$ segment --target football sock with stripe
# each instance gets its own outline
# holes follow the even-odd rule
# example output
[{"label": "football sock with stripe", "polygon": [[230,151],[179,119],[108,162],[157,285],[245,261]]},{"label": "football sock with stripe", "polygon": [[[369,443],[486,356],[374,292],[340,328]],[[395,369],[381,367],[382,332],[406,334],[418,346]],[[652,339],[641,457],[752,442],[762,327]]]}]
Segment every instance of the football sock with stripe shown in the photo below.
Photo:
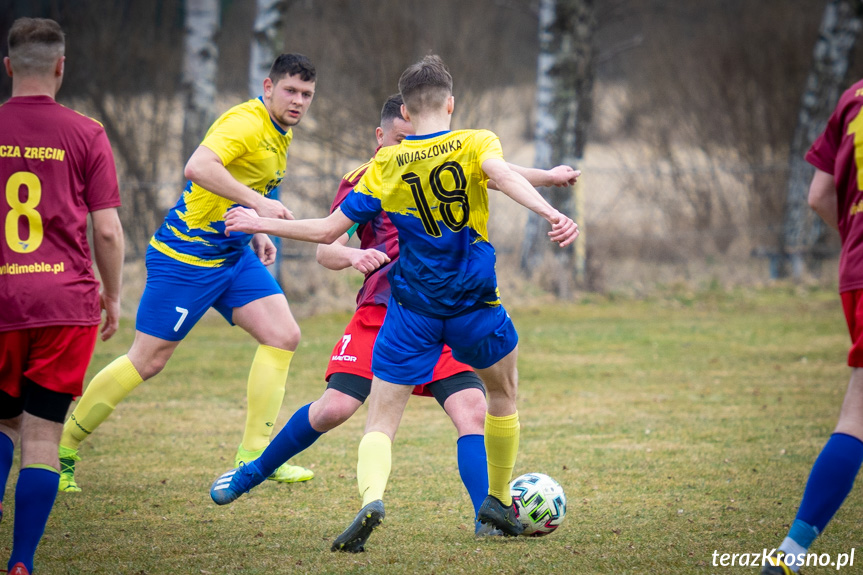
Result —
[{"label": "football sock with stripe", "polygon": [[484,436],[475,434],[461,436],[457,442],[457,452],[458,466],[461,479],[467,490],[474,508],[475,517],[482,503],[488,494],[488,472]]},{"label": "football sock with stripe", "polygon": [[247,396],[248,402],[246,423],[242,441],[242,448],[253,453],[262,450],[267,446],[282,405],[290,364],[295,352],[259,344],[251,366],[247,386]]},{"label": "football sock with stripe", "polygon": [[[795,559],[807,553],[808,547],[805,547],[799,544],[790,537],[786,537],[778,549],[789,556],[783,560],[788,567],[795,573],[799,571],[800,567],[796,561],[789,563],[791,554],[795,557]],[[806,531],[812,530],[813,528],[796,520],[792,526],[792,531],[797,527]]]},{"label": "football sock with stripe", "polygon": [[357,476],[359,491],[362,498],[362,505],[364,506],[383,497],[391,470],[392,443],[389,437],[381,432],[371,432],[364,435],[360,443],[358,451]]},{"label": "football sock with stripe", "polygon": [[311,404],[307,404],[296,411],[279,433],[273,439],[256,462],[258,468],[265,477],[270,475],[284,463],[313,444],[324,433],[316,431],[311,425],[309,418],[309,409]]},{"label": "football sock with stripe", "polygon": [[14,454],[14,441],[7,435],[0,432],[0,506],[2,506],[6,486],[13,462]]},{"label": "football sock with stripe", "polygon": [[84,439],[109,417],[118,404],[143,381],[128,356],[124,355],[115,360],[94,376],[63,428],[60,445],[72,449],[77,450]]},{"label": "football sock with stripe", "polygon": [[12,550],[7,569],[11,569],[16,563],[21,562],[32,574],[35,551],[41,539],[57,494],[60,474],[54,469],[40,464],[23,468],[19,474],[15,494],[15,507]]},{"label": "football sock with stripe", "polygon": [[509,485],[517,456],[520,432],[518,412],[511,415],[499,417],[487,413],[485,421],[485,442],[488,465],[489,494],[495,497],[505,505],[511,505],[512,502]]},{"label": "football sock with stripe", "polygon": [[[787,537],[779,549],[789,554],[799,555],[806,552],[814,540],[824,529],[839,509],[852,488],[863,461],[863,442],[852,436],[841,433],[834,433],[827,442],[813,465],[796,518],[790,529]],[[797,571],[797,565],[791,568]]]}]

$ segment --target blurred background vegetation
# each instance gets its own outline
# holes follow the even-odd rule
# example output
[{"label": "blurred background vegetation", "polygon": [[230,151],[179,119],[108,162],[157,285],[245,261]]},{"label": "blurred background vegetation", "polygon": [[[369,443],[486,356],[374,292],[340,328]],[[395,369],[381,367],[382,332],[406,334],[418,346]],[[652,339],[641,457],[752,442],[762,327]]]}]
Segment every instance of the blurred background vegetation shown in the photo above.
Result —
[{"label": "blurred background vegetation", "polygon": [[[607,0],[557,0],[557,19],[542,25],[542,14],[555,0],[98,0],[0,0],[0,53],[6,54],[5,37],[13,20],[24,15],[56,18],[68,33],[66,78],[57,100],[103,122],[114,147],[125,205],[121,211],[127,233],[128,305],[134,306],[143,284],[142,256],[148,239],[180,192],[189,139],[197,143],[213,117],[250,96],[256,32],[276,52],[306,53],[318,68],[317,94],[308,117],[296,128],[281,197],[298,218],[326,215],[341,176],[372,155],[381,104],[396,88],[401,70],[426,53],[440,53],[455,77],[455,128],[484,127],[499,133],[508,160],[528,166],[537,163],[538,93],[543,29],[559,39],[555,49],[569,50],[569,60],[555,69],[567,80],[578,77],[566,105],[578,109],[570,125],[557,127],[577,142],[562,158],[584,172],[576,194],[570,189],[554,200],[578,218],[583,234],[571,258],[552,255],[543,242],[533,242],[529,216],[506,199],[493,198],[490,233],[499,255],[499,278],[505,298],[571,297],[583,291],[646,293],[657,286],[680,283],[716,286],[763,283],[790,273],[788,254],[803,254],[805,266],[793,269],[793,280],[834,282],[838,238],[816,227],[808,232],[805,249],[792,252],[787,239],[792,166],[810,144],[813,131],[800,132],[801,121],[830,7],[840,10],[840,24],[854,23],[838,82],[845,88],[863,75],[862,43],[856,41],[861,9],[860,0]],[[361,278],[350,272],[328,273],[314,262],[314,246],[285,241],[280,278],[290,300],[310,312],[350,308]],[[216,10],[212,43],[194,47],[190,15]],[[189,83],[189,54],[213,63],[213,93]],[[822,127],[839,94],[834,92],[814,107],[814,124]],[[205,96],[204,121],[189,124],[191,93]],[[0,78],[0,101],[11,96],[11,81]],[[262,33],[263,6],[278,15]],[[560,30],[564,7],[569,10],[569,30]],[[795,178],[808,184],[806,171]],[[574,278],[570,288],[560,278]],[[192,66],[200,73],[208,64]]]}]

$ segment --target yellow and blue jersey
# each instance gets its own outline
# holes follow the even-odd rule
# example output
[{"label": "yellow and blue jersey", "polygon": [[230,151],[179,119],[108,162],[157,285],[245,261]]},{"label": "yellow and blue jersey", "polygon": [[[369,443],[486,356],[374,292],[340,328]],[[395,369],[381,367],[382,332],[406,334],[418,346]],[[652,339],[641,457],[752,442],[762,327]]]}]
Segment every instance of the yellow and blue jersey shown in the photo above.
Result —
[{"label": "yellow and blue jersey", "polygon": [[[283,130],[273,122],[262,100],[257,98],[235,106],[226,112],[213,123],[201,144],[216,153],[233,178],[268,198],[285,176],[288,147],[293,139],[291,130]],[[168,213],[163,224],[149,241],[152,247],[175,260],[202,267],[220,267],[233,264],[250,241],[251,235],[234,232],[226,237],[223,215],[234,203],[189,181],[177,203]]]},{"label": "yellow and blue jersey", "polygon": [[399,233],[399,258],[389,274],[393,297],[400,304],[417,313],[436,318],[456,317],[478,309],[501,305],[495,275],[495,252],[488,238],[488,178],[480,166],[486,159],[504,158],[498,137],[488,130],[459,130],[420,136],[409,136],[401,144],[380,149],[363,177],[339,207],[347,217],[360,224],[370,221],[378,212],[385,211]]}]

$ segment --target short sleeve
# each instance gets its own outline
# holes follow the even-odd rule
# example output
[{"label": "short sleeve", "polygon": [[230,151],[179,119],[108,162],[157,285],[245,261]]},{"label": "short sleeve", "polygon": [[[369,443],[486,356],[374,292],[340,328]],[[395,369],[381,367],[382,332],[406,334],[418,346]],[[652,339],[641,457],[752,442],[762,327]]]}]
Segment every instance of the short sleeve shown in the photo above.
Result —
[{"label": "short sleeve", "polygon": [[85,193],[85,201],[89,212],[116,207],[121,205],[116,167],[113,154],[106,134],[103,129],[99,129],[89,146],[86,169],[87,175]]},{"label": "short sleeve", "polygon": [[354,187],[354,184],[350,181],[346,179],[342,179],[340,182],[339,188],[332,204],[331,208],[330,213],[335,212],[336,209],[340,207],[341,204],[350,192]]},{"label": "short sleeve", "polygon": [[260,127],[258,119],[245,114],[231,113],[222,118],[205,137],[201,144],[216,153],[223,165],[227,166],[234,160],[255,150],[260,136]]},{"label": "short sleeve", "polygon": [[489,159],[504,159],[501,143],[497,135],[490,131],[486,130],[479,130],[476,135],[477,143],[477,158],[480,165],[485,161]]},{"label": "short sleeve", "polygon": [[359,224],[367,223],[382,211],[382,202],[378,193],[381,187],[378,175],[379,171],[374,164],[363,176],[351,192],[347,194],[339,206],[346,217]]},{"label": "short sleeve", "polygon": [[805,155],[805,160],[818,169],[829,174],[834,175],[836,158],[841,140],[842,134],[841,124],[838,106],[829,119],[824,131],[815,141]]}]

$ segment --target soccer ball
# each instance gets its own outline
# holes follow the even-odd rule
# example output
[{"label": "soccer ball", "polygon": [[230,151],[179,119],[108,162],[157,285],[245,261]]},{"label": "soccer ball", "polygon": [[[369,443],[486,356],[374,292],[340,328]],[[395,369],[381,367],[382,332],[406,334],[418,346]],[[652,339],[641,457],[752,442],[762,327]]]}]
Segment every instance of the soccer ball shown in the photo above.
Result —
[{"label": "soccer ball", "polygon": [[518,519],[526,527],[521,535],[534,536],[542,536],[553,532],[562,522],[566,513],[566,496],[562,487],[557,481],[547,475],[540,473],[527,473],[516,478],[510,485],[511,494]]}]

